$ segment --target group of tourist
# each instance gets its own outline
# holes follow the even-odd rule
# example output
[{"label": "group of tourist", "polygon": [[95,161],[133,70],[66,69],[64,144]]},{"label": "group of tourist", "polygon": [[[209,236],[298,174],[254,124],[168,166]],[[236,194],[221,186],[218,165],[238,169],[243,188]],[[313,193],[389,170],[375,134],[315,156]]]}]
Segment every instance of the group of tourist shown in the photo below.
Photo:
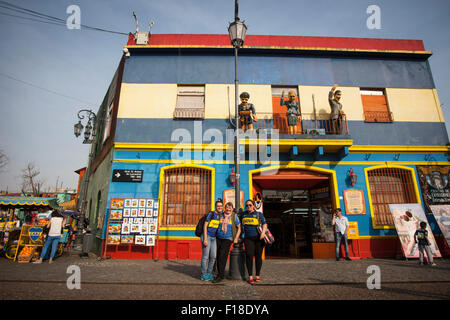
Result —
[{"label": "group of tourist", "polygon": [[[261,281],[260,274],[262,263],[262,254],[265,243],[263,239],[267,226],[264,216],[261,212],[257,211],[253,200],[247,200],[245,204],[245,210],[242,215],[242,224],[234,209],[233,203],[227,202],[224,208],[223,201],[220,199],[215,202],[215,210],[208,213],[203,228],[203,232],[201,236],[202,250],[201,269],[202,275],[200,279],[206,281],[211,280],[215,283],[221,282],[225,277],[225,269],[231,245],[238,243],[242,231],[243,232],[246,260],[246,265],[249,277],[247,281],[251,284]],[[217,278],[212,276],[213,269],[215,264],[217,265]],[[253,258],[255,261],[256,273],[256,277],[253,279]],[[262,227],[261,235],[258,231],[258,226]]]}]

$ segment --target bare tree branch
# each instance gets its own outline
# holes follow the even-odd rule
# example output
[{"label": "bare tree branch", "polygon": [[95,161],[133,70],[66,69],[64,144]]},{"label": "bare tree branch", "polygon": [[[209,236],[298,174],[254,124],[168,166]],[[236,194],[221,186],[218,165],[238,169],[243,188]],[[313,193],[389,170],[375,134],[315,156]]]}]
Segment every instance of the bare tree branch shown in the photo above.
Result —
[{"label": "bare tree branch", "polygon": [[31,193],[32,196],[39,197],[44,186],[44,180],[39,180],[38,177],[41,171],[37,168],[33,162],[29,162],[26,168],[22,169],[22,181],[21,190],[23,194]]}]

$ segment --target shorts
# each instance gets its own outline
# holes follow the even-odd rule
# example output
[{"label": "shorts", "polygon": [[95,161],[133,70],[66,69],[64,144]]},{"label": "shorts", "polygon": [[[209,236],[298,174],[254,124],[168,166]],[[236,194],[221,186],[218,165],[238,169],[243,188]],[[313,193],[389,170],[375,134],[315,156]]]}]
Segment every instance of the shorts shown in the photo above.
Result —
[{"label": "shorts", "polygon": [[241,126],[244,125],[248,125],[253,123],[253,120],[251,116],[242,116],[240,120]]}]

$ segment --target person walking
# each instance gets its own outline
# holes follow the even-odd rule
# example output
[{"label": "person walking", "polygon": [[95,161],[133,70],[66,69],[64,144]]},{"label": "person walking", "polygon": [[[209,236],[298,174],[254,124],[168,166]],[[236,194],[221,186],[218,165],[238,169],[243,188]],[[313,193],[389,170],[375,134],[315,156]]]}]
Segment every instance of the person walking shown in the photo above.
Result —
[{"label": "person walking", "polygon": [[[217,257],[216,261],[218,270],[218,275],[213,281],[213,283],[218,283],[222,281],[225,277],[225,269],[230,249],[232,243],[237,244],[241,233],[241,229],[240,222],[238,217],[233,211],[233,203],[229,202],[226,203],[224,212],[221,214],[220,221],[216,237],[217,247]],[[235,235],[233,233],[233,223],[237,229]]]},{"label": "person walking", "polygon": [[203,228],[203,232],[201,236],[202,249],[201,268],[202,275],[201,280],[205,281],[214,280],[212,273],[213,269],[216,259],[217,248],[216,243],[216,236],[220,221],[220,215],[223,210],[223,201],[220,199],[218,199],[215,204],[215,211],[211,211],[207,216]]},{"label": "person walking", "polygon": [[[245,205],[246,209],[242,216],[242,223],[244,234],[244,240],[246,259],[246,264],[249,277],[248,283],[253,284],[262,280],[260,278],[260,273],[262,266],[262,254],[265,244],[263,239],[267,228],[267,224],[264,215],[260,212],[256,211],[255,203],[251,200],[247,200]],[[253,259],[255,259],[255,265],[256,277],[254,281],[253,277]],[[257,228],[260,225],[262,226],[262,231],[260,235]]]},{"label": "person walking", "polygon": [[428,231],[426,230],[427,224],[427,223],[422,221],[421,223],[420,221],[420,228],[419,228],[415,231],[414,238],[416,243],[418,243],[419,253],[419,257],[420,265],[424,264],[423,260],[424,256],[424,251],[425,249],[428,259],[429,263],[433,266],[437,266],[434,262],[432,253],[430,249],[431,244],[428,238]]},{"label": "person walking", "polygon": [[33,263],[37,264],[41,264],[43,260],[46,255],[49,248],[51,247],[49,263],[53,263],[53,259],[55,255],[58,245],[61,239],[61,233],[64,219],[62,215],[55,209],[52,213],[51,218],[47,226],[49,230],[47,238],[42,250],[40,257],[41,258]]},{"label": "person walking", "polygon": [[349,256],[348,244],[347,235],[347,231],[349,227],[348,219],[346,217],[342,216],[341,209],[337,208],[333,214],[332,225],[335,226],[336,251],[336,261],[340,261],[340,244],[342,239],[344,240],[346,260],[351,260]]}]

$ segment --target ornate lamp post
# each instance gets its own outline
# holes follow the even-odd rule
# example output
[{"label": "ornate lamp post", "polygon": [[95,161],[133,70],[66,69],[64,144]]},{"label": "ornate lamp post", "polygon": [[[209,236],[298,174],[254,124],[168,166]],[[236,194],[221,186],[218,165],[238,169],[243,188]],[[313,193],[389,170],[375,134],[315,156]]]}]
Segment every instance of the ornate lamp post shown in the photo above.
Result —
[{"label": "ornate lamp post", "polygon": [[[238,81],[238,49],[243,46],[247,28],[245,24],[238,18],[238,0],[235,0],[235,21],[231,23],[228,28],[231,43],[234,47],[235,67],[235,122],[236,126],[235,133],[235,166],[236,170],[234,179],[235,183],[235,206],[240,219],[241,219],[242,208],[240,208],[241,201],[240,196],[240,165],[239,142],[239,112],[238,108],[239,104]],[[230,255],[230,277],[236,280],[245,279],[245,273],[244,262],[245,264],[244,253],[242,247],[242,239],[240,239],[238,244],[234,245]]]},{"label": "ornate lamp post", "polygon": [[[78,123],[74,125],[74,133],[76,137],[80,136],[84,127],[84,139],[83,144],[91,144],[87,169],[86,169],[84,182],[83,187],[83,197],[81,209],[81,214],[80,218],[78,222],[77,230],[77,234],[75,242],[76,245],[81,245],[82,241],[82,233],[84,222],[86,216],[87,204],[87,195],[89,180],[90,169],[93,156],[93,150],[95,145],[96,137],[96,130],[97,118],[95,113],[90,110],[82,109],[77,114],[79,121]],[[85,127],[83,125],[80,121],[86,118],[86,116],[88,121]]]}]

